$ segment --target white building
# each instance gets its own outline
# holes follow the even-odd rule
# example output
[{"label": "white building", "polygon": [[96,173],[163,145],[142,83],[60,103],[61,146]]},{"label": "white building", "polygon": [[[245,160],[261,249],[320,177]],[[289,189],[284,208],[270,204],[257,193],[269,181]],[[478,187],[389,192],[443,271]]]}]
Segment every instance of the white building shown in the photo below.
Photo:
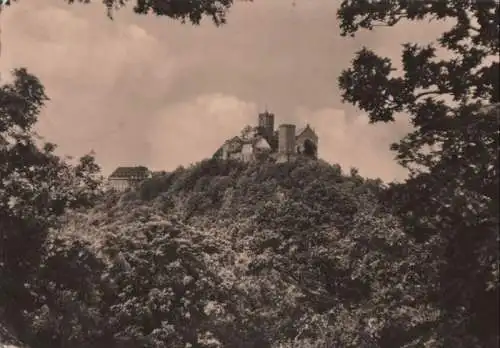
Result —
[{"label": "white building", "polygon": [[124,191],[130,188],[136,187],[144,180],[151,177],[151,172],[146,167],[140,166],[134,167],[119,167],[109,176],[108,181],[111,188],[120,191]]}]

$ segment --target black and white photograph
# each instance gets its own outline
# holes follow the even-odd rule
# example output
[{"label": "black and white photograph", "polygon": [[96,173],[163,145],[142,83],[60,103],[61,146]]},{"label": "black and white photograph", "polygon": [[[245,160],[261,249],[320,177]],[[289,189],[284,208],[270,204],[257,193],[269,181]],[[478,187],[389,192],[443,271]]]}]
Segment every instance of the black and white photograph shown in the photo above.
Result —
[{"label": "black and white photograph", "polygon": [[0,348],[499,348],[499,143],[500,137],[499,0],[4,0],[0,2]]}]

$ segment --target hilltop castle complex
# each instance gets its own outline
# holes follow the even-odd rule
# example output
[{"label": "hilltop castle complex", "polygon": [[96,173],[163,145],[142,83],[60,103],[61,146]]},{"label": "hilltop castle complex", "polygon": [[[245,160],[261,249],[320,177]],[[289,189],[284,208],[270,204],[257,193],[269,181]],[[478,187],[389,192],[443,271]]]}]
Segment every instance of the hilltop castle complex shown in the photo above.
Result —
[{"label": "hilltop castle complex", "polygon": [[[284,162],[292,160],[302,156],[317,159],[318,137],[315,132],[308,124],[303,128],[297,130],[295,124],[281,124],[276,131],[274,128],[275,118],[274,114],[267,112],[258,114],[258,126],[254,127],[248,126],[244,128],[240,136],[236,136],[226,141],[216,152],[213,157],[217,159],[234,159],[248,162],[270,158],[278,162]],[[123,191],[133,187],[137,187],[139,183],[151,177],[152,173],[145,166],[135,166],[133,167],[118,167],[109,177],[109,183],[111,188],[119,191]]]},{"label": "hilltop castle complex", "polygon": [[217,151],[214,155],[214,158],[225,159],[236,159],[248,162],[265,158],[273,158],[278,162],[283,162],[291,160],[300,156],[305,156],[317,159],[318,137],[315,132],[308,124],[303,128],[297,130],[295,124],[281,124],[276,131],[274,128],[275,114],[266,111],[258,115],[258,126],[254,127],[247,126],[242,132],[241,136],[236,136],[226,141]]}]

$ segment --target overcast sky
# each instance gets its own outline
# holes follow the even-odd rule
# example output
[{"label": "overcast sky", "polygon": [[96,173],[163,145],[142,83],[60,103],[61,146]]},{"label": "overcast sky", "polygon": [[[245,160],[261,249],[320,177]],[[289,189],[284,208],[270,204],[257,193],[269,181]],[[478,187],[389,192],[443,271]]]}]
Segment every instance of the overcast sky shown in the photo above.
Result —
[{"label": "overcast sky", "polygon": [[355,51],[366,45],[385,55],[399,58],[400,44],[407,41],[420,41],[435,37],[439,25],[420,24],[362,34],[354,39],[340,37],[336,16],[337,0],[297,0],[294,7],[291,0],[256,0],[251,3],[237,3],[228,15],[228,24],[218,29],[208,21],[199,27],[180,24],[169,19],[134,15],[130,8],[117,13],[114,21],[109,20],[100,1],[92,5],[67,5],[61,0],[22,0],[5,10],[0,17],[2,46],[0,69],[3,76],[12,68],[24,66],[41,79],[51,100],[40,118],[38,130],[45,138],[58,144],[60,153],[79,156],[93,149],[106,174],[120,165],[145,165],[151,168],[168,170],[210,157],[225,139],[238,134],[245,124],[255,124],[258,112],[266,108],[276,114],[277,122],[295,122],[299,127],[308,122],[319,133],[319,155],[329,162],[338,163],[347,170],[352,166],[358,167],[363,175],[388,180],[404,178],[405,172],[395,162],[388,148],[390,143],[400,138],[409,128],[404,118],[393,124],[368,125],[368,118],[351,106],[342,104],[336,78],[343,68],[347,68]]}]

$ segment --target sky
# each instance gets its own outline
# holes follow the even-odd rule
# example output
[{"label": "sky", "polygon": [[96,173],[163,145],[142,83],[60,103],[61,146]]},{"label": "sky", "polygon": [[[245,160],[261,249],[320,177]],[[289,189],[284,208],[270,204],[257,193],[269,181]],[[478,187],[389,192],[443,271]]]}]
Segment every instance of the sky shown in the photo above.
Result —
[{"label": "sky", "polygon": [[339,0],[291,0],[257,0],[247,3],[236,3],[228,15],[226,25],[217,29],[209,20],[196,27],[164,18],[134,15],[130,6],[117,12],[113,21],[108,18],[100,1],[89,5],[67,4],[60,0],[22,0],[3,11],[0,18],[1,34],[0,71],[3,81],[12,68],[23,67],[40,78],[50,99],[40,117],[37,130],[46,140],[56,143],[61,155],[80,156],[92,150],[106,175],[118,166],[144,165],[154,170],[171,170],[210,157],[225,140],[239,134],[244,125],[256,125],[258,113],[267,109],[276,114],[276,124],[294,122],[299,128],[309,122],[319,136],[319,156],[331,163],[339,163],[347,172],[351,166],[358,168],[363,176],[380,178],[387,181],[404,179],[406,171],[396,163],[388,146],[410,130],[408,119],[402,115],[395,123],[370,125],[363,112],[341,101],[337,78],[343,69],[347,69],[355,52],[365,46],[391,58],[399,59],[402,42],[428,42],[441,32],[443,24],[404,24],[396,29],[379,29],[350,38],[341,38],[336,15]]}]

